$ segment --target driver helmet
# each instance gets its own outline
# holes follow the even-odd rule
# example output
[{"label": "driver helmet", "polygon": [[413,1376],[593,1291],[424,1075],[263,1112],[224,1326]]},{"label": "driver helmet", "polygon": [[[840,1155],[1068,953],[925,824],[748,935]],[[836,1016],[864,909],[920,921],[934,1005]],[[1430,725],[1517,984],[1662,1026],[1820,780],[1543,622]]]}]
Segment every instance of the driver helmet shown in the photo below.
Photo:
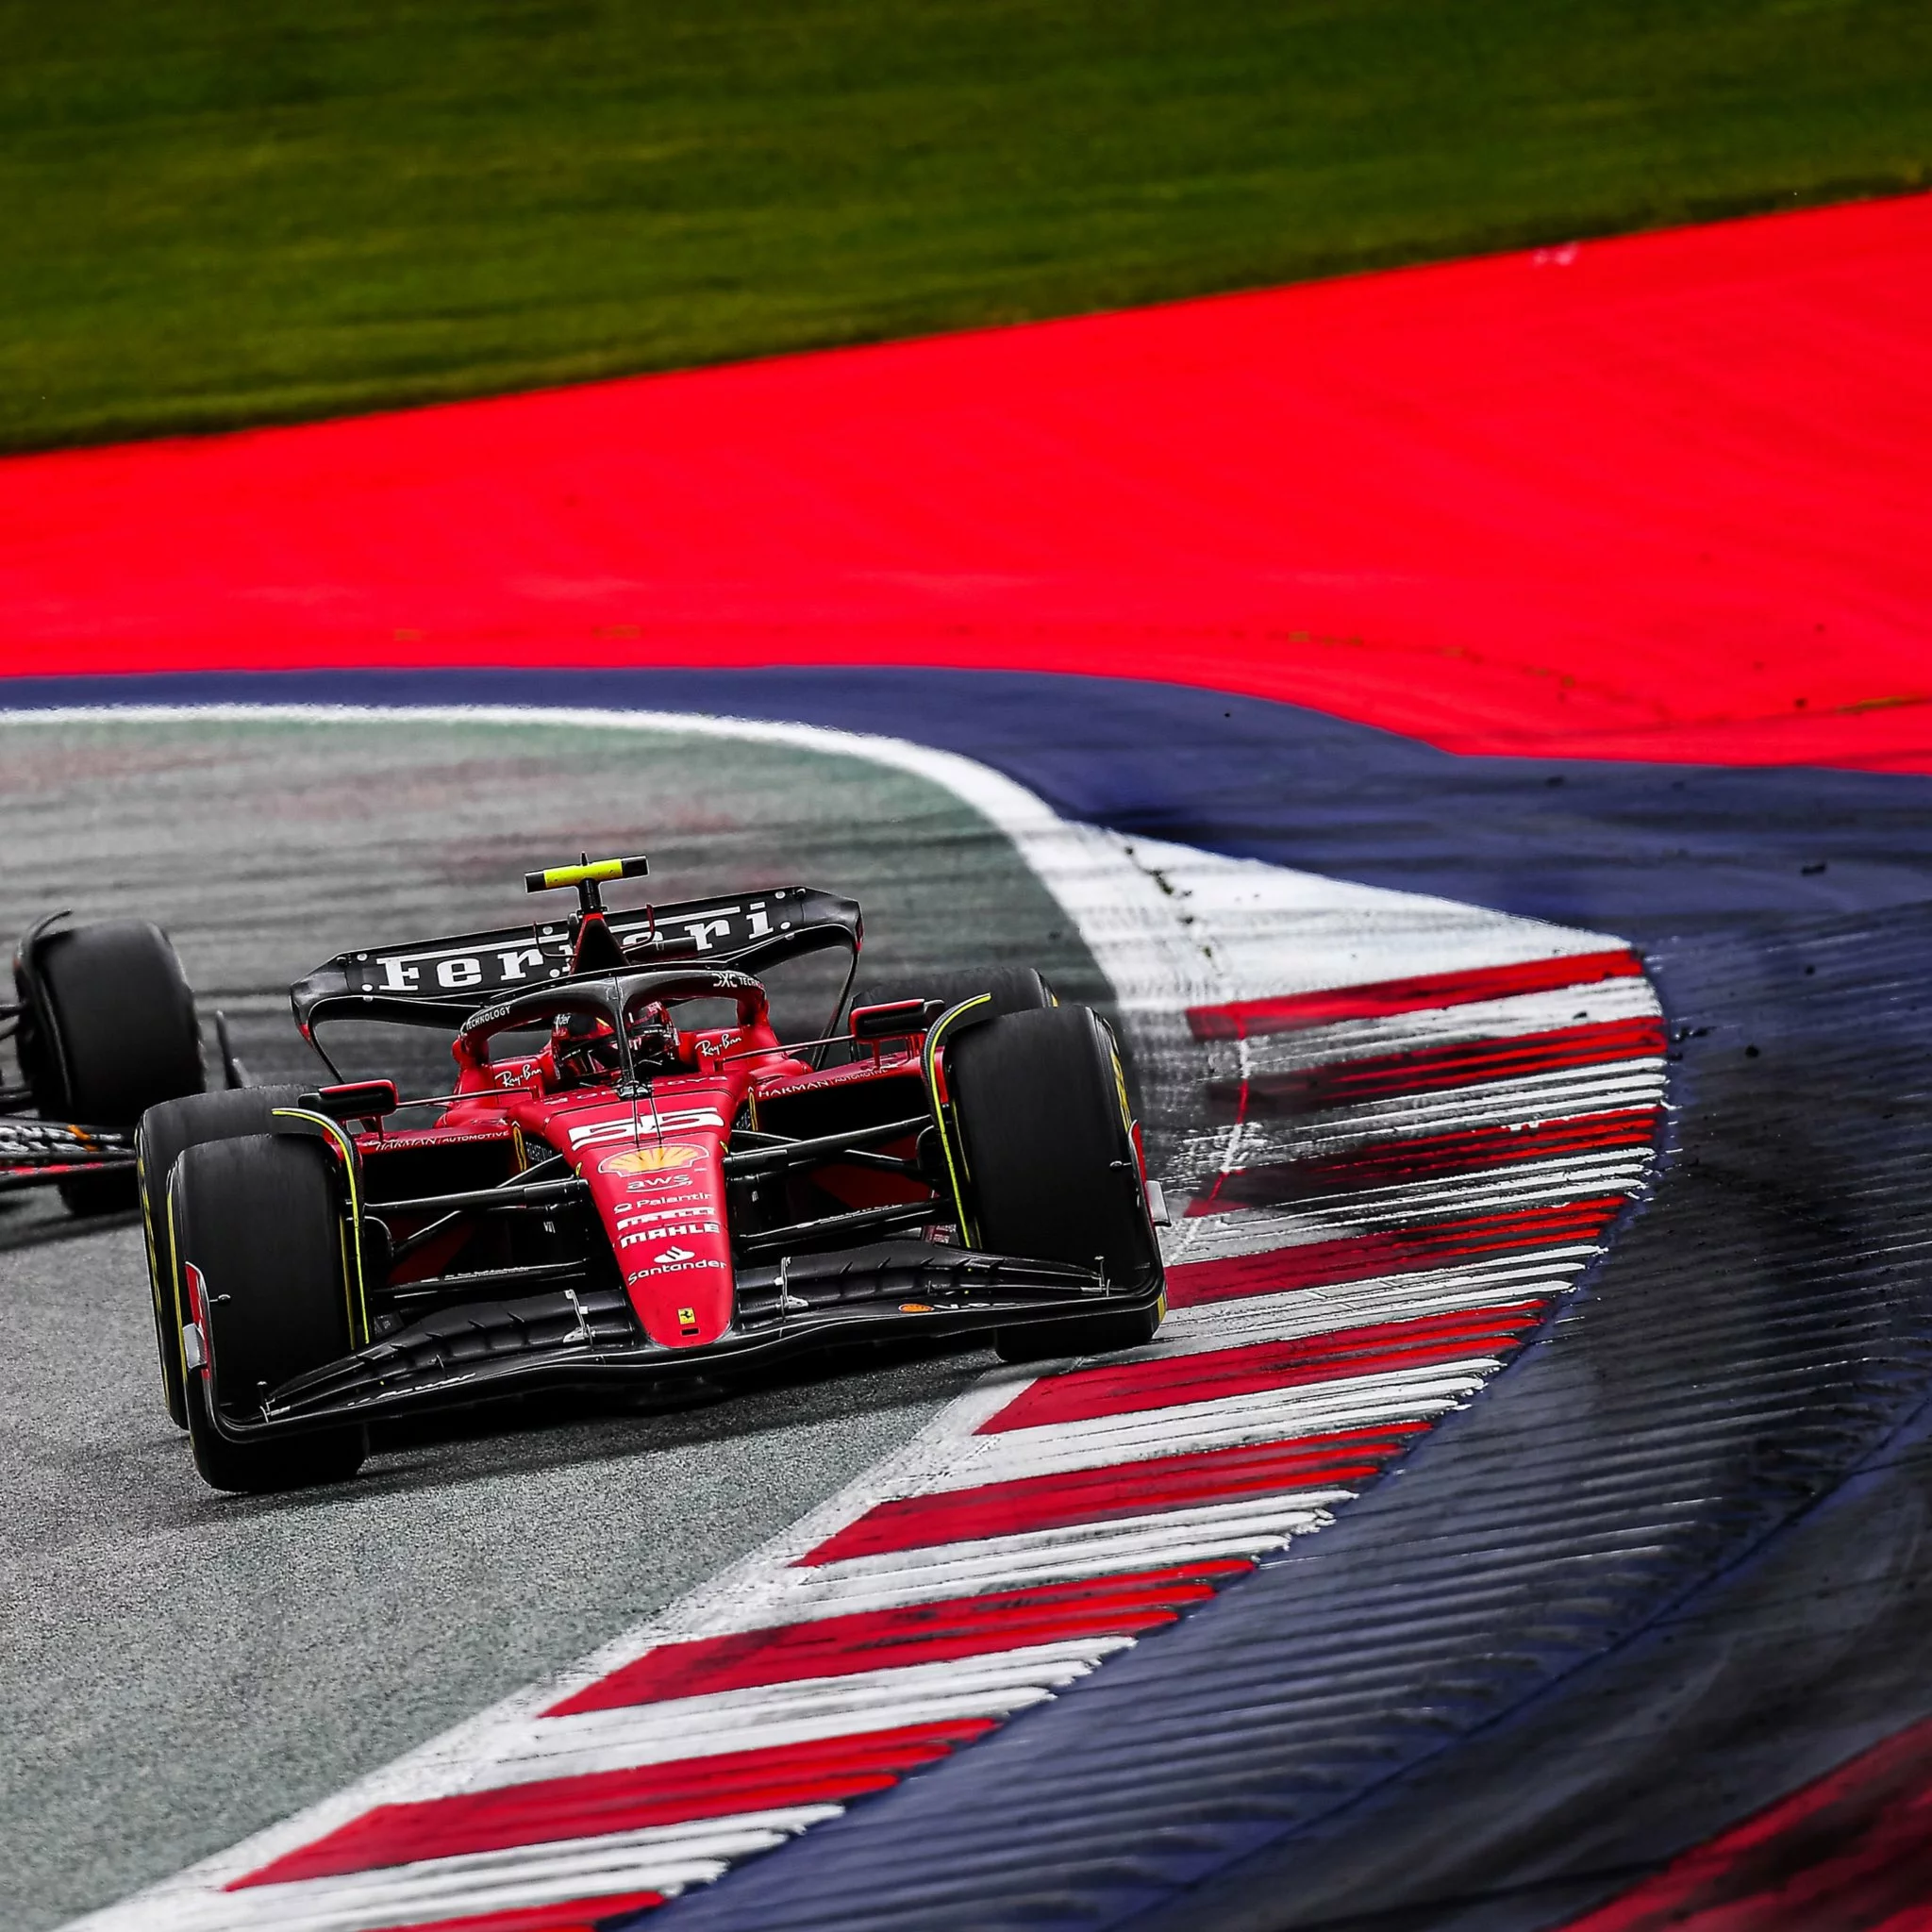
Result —
[{"label": "driver helmet", "polygon": [[615,1034],[608,1023],[591,1014],[567,1013],[558,1017],[551,1040],[551,1056],[559,1078],[569,1085],[621,1072],[621,1058]]},{"label": "driver helmet", "polygon": [[630,1042],[634,1056],[641,1062],[673,1060],[676,1058],[677,1032],[663,1003],[653,1002],[641,1008],[630,1022]]}]

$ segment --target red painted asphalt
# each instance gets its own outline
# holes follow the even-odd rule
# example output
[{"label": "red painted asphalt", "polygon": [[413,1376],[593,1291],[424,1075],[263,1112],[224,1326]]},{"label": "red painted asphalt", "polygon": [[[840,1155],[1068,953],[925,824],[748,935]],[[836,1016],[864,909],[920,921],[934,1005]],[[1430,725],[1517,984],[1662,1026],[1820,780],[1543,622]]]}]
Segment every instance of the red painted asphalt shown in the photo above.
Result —
[{"label": "red painted asphalt", "polygon": [[1932,543],[1926,492],[1932,408],[1932,196],[1919,196],[1048,325],[658,377],[287,430],[17,459],[0,466],[0,674],[379,665],[906,663],[1058,670],[1173,679],[1288,699],[1468,751],[1932,767]]}]

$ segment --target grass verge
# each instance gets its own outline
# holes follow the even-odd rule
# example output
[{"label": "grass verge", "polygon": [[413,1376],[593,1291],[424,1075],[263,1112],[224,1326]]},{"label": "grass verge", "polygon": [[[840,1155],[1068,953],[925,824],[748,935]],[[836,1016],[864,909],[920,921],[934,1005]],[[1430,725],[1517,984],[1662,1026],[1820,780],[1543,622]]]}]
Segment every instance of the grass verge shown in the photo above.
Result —
[{"label": "grass verge", "polygon": [[1085,310],[1925,184],[1932,176],[1932,9],[1916,0],[0,0],[0,447],[26,447],[282,420]]}]

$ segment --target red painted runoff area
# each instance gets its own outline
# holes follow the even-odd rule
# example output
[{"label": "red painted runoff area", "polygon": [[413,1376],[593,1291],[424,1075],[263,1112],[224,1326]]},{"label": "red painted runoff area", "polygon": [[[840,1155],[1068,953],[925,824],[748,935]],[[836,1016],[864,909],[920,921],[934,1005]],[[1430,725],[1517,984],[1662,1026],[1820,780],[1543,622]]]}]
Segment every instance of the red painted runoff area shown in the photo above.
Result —
[{"label": "red painted runoff area", "polygon": [[383,666],[887,663],[1064,671],[1187,682],[1291,701],[1469,752],[1931,768],[1932,197],[1921,195],[1089,318],[265,432],[20,458],[0,465],[0,675]]}]

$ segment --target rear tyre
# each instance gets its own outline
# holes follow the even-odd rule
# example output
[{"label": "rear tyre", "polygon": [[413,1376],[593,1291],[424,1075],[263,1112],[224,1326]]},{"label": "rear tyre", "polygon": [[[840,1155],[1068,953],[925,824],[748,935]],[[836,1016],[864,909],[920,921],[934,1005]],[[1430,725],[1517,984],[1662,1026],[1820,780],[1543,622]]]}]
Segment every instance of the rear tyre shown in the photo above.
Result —
[{"label": "rear tyre", "polygon": [[354,1346],[342,1223],[328,1153],[319,1141],[297,1136],[256,1135],[192,1145],[175,1161],[167,1194],[175,1254],[199,1278],[209,1366],[187,1375],[184,1392],[188,1431],[197,1470],[217,1490],[258,1493],[345,1480],[358,1471],[367,1451],[366,1431],[358,1424],[250,1442],[234,1442],[216,1429],[213,1404],[236,1419],[258,1415],[261,1400],[282,1382],[348,1354]]},{"label": "rear tyre", "polygon": [[[32,944],[31,974],[18,974],[26,1008],[19,1041],[20,1057],[38,1110],[46,1117],[109,1128],[131,1128],[153,1104],[203,1091],[204,1078],[193,998],[173,946],[159,928],[146,922],[124,921],[48,930]],[[96,1175],[84,1174],[58,1183],[62,1200],[76,1214],[95,1214],[133,1208],[138,1197],[135,1178],[125,1171]]]},{"label": "rear tyre", "polygon": [[991,993],[994,1017],[1054,1007],[1054,993],[1041,974],[1034,968],[1007,966],[945,970],[924,974],[907,974],[856,991],[853,1007],[889,1004],[915,999],[941,999],[948,1007],[981,993]]},{"label": "rear tyre", "polygon": [[1113,1351],[1150,1341],[1163,1313],[1158,1245],[1147,1215],[1118,1052],[1107,1026],[1085,1007],[1061,1007],[1005,1015],[962,1033],[947,1053],[947,1072],[983,1247],[992,1251],[1104,1269],[1109,1282],[1146,1283],[1150,1298],[1146,1308],[1053,1320],[996,1331],[994,1350],[1007,1362]]},{"label": "rear tyre", "polygon": [[186,1317],[167,1216],[167,1181],[177,1159],[192,1146],[269,1131],[274,1108],[294,1105],[302,1090],[293,1085],[200,1091],[147,1108],[136,1136],[136,1187],[142,1221],[165,1406],[176,1427],[188,1427],[181,1332]]}]

